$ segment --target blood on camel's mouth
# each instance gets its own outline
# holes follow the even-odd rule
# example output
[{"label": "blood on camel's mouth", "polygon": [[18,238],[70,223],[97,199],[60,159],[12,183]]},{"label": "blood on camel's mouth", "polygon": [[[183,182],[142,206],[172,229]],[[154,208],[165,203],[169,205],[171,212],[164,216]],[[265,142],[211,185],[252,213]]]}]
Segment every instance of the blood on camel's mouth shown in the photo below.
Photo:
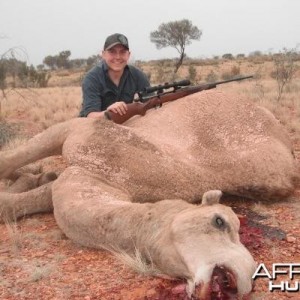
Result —
[{"label": "blood on camel's mouth", "polygon": [[192,296],[192,300],[229,300],[240,299],[238,293],[236,278],[232,271],[227,268],[223,266],[216,266],[213,271],[210,282],[205,284],[201,284],[195,288],[195,290]]}]

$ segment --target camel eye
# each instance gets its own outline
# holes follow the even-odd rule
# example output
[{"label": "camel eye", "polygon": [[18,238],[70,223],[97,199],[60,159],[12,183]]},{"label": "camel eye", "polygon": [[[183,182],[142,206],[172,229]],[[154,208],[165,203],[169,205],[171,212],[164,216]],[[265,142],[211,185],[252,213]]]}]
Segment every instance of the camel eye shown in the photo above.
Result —
[{"label": "camel eye", "polygon": [[225,222],[223,218],[219,216],[216,216],[214,219],[214,223],[215,227],[220,228],[218,229],[222,229],[224,228],[226,223]]}]

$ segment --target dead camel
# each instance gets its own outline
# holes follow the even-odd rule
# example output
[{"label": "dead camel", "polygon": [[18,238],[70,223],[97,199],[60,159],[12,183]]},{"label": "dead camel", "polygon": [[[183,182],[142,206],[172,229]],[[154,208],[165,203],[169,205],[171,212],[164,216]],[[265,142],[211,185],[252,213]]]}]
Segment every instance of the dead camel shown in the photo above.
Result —
[{"label": "dead camel", "polygon": [[[206,91],[169,103],[157,111],[149,111],[145,117],[134,117],[121,126],[106,120],[75,119],[53,126],[32,139],[25,145],[12,151],[0,153],[0,177],[7,177],[21,166],[48,156],[62,153],[69,166],[55,181],[27,192],[11,196],[7,193],[0,194],[0,204],[3,214],[15,207],[21,216],[24,212],[21,207],[31,199],[30,194],[40,195],[33,205],[27,205],[26,214],[37,212],[37,206],[49,207],[49,192],[52,199],[56,221],[67,236],[83,245],[98,248],[104,247],[134,253],[137,248],[147,260],[152,262],[164,273],[170,276],[186,278],[188,283],[187,293],[191,296],[194,292],[195,286],[199,285],[198,298],[206,299],[214,272],[218,269],[217,276],[230,283],[230,288],[219,282],[220,288],[226,295],[234,290],[240,295],[250,293],[252,285],[251,278],[255,268],[255,264],[250,254],[240,242],[238,234],[239,222],[232,210],[219,203],[221,192],[215,190],[256,199],[271,199],[288,197],[293,191],[297,177],[297,170],[290,143],[285,131],[270,113],[235,95],[226,95],[217,91]],[[201,201],[203,195],[202,206],[192,205]]]}]

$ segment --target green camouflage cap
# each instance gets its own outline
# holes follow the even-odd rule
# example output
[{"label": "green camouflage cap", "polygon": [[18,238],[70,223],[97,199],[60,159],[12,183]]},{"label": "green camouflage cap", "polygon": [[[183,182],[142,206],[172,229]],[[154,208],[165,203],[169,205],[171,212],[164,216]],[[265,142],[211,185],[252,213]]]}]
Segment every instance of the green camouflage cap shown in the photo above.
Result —
[{"label": "green camouflage cap", "polygon": [[128,39],[122,34],[116,33],[107,37],[104,46],[104,50],[107,50],[119,44],[122,45],[129,50],[129,48]]}]

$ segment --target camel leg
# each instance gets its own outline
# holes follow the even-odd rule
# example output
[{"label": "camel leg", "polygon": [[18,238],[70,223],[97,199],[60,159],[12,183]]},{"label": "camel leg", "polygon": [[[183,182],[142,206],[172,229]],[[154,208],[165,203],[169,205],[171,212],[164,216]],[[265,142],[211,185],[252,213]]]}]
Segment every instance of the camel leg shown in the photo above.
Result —
[{"label": "camel leg", "polygon": [[16,181],[5,190],[5,192],[10,193],[22,193],[36,188],[57,179],[57,176],[55,172],[42,172],[44,173],[36,174],[29,174],[31,173],[25,174],[21,174]]},{"label": "camel leg", "polygon": [[14,182],[21,176],[24,174],[28,173],[36,175],[42,173],[42,166],[39,164],[29,164],[13,172],[7,177],[6,178],[13,181]]},{"label": "camel leg", "polygon": [[51,187],[53,182],[50,182],[35,189],[26,192],[20,193],[0,192],[0,221],[8,221],[17,219],[26,215],[30,215],[36,213],[46,212],[50,212],[53,210],[52,199]]},{"label": "camel leg", "polygon": [[48,128],[48,129],[37,135],[31,139],[25,144],[21,146],[16,149],[1,152],[0,157],[0,178],[8,178],[14,171],[23,166],[35,161],[49,156],[61,154],[63,144],[69,134],[70,131],[78,121],[78,119],[73,119],[62,123],[60,123]]}]

